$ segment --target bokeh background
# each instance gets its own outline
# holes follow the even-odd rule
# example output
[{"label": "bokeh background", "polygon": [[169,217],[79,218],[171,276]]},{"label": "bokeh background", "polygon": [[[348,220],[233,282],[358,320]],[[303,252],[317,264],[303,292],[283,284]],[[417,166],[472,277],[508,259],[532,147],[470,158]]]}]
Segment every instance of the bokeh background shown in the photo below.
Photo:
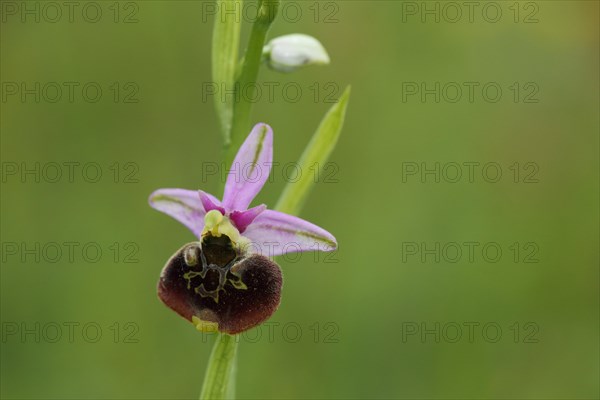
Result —
[{"label": "bokeh background", "polygon": [[[292,84],[303,91],[296,102],[279,87],[271,100],[264,91],[254,109],[253,120],[271,123],[275,132],[275,160],[283,165],[297,160],[323,115],[348,83],[353,89],[344,129],[325,178],[322,174],[301,215],[336,234],[341,247],[333,259],[306,253],[298,260],[280,260],[285,280],[282,304],[267,326],[256,328],[240,339],[237,394],[241,398],[599,398],[598,154],[598,2],[590,1],[495,2],[483,15],[484,1],[476,7],[471,22],[465,5],[460,18],[443,2],[357,1],[282,2],[293,5],[274,24],[269,37],[297,31],[314,35],[324,43],[332,59],[331,65],[284,75],[263,68],[259,80]],[[2,110],[1,279],[1,397],[9,399],[166,399],[197,398],[213,338],[199,333],[158,301],[154,290],[161,267],[174,251],[194,238],[186,228],[147,206],[148,194],[160,187],[200,188],[216,193],[220,178],[202,173],[202,165],[221,162],[220,139],[212,98],[202,93],[210,78],[211,15],[202,1],[79,2],[70,23],[65,5],[60,20],[45,2],[2,2],[1,51]],[[411,84],[478,83],[471,102],[466,91],[456,103],[450,90],[436,102],[434,96],[406,95]],[[471,162],[499,165],[503,175],[494,183],[486,181],[479,166],[470,183],[467,168],[454,184],[452,165]],[[36,84],[78,82],[71,102],[66,89],[55,104],[53,89],[21,99],[21,82],[34,89]],[[273,206],[287,181],[280,166],[257,200]],[[432,175],[402,175],[407,164],[440,169],[440,182]],[[80,89],[91,81],[104,89],[97,103],[86,101]],[[502,96],[496,103],[485,99],[480,88],[490,82],[502,88]],[[503,250],[497,263],[481,254],[486,242]],[[40,183],[32,173],[21,176],[22,168],[33,168],[40,163]],[[466,242],[478,242],[472,261],[468,258]],[[53,162],[63,165],[61,177],[54,183]],[[66,163],[79,163],[70,183]],[[64,243],[77,242],[71,261]],[[22,8],[40,9],[40,22]],[[456,259],[451,243],[458,243],[464,254]],[[425,251],[437,245],[439,261]],[[90,261],[98,247],[103,251],[97,262]],[[103,173],[97,183],[93,181],[97,165]],[[439,8],[440,18],[424,13]],[[57,257],[53,243],[58,243],[63,253]]]}]

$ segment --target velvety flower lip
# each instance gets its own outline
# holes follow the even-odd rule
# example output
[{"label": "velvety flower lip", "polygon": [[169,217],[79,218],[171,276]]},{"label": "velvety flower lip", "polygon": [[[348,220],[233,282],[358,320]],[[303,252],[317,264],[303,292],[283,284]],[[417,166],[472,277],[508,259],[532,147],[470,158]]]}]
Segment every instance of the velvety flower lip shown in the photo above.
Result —
[{"label": "velvety flower lip", "polygon": [[230,334],[238,334],[265,321],[276,311],[280,303],[282,283],[282,273],[277,264],[265,256],[254,254],[238,254],[230,245],[229,239],[225,237],[214,238],[209,236],[202,242],[193,242],[186,245],[174,254],[163,269],[158,284],[158,296],[168,307],[193,324],[201,331],[211,331],[216,330]]},{"label": "velvety flower lip", "polygon": [[[212,195],[200,190],[172,189],[174,188],[160,189],[151,194],[149,202],[152,207],[172,217],[187,227],[200,239],[209,232],[214,236],[226,235],[237,245],[252,245],[253,250],[261,253],[267,251],[269,257],[293,252],[312,251],[334,251],[337,247],[337,241],[332,234],[316,225],[297,217],[267,209],[265,205],[248,208],[268,179],[273,159],[273,133],[271,127],[263,123],[258,123],[252,130],[235,157],[234,166],[228,174],[222,202]],[[239,171],[243,171],[240,177]]]}]

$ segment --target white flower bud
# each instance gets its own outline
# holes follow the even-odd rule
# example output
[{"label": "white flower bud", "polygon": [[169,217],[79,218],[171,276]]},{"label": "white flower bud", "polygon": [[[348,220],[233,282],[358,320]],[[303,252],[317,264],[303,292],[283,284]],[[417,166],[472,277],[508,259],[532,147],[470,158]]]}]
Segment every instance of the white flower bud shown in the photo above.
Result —
[{"label": "white flower bud", "polygon": [[319,41],[311,36],[303,34],[289,34],[272,39],[263,49],[263,54],[269,66],[273,69],[282,72],[291,72],[301,67],[309,65],[325,65],[330,63],[330,59],[325,49]]}]

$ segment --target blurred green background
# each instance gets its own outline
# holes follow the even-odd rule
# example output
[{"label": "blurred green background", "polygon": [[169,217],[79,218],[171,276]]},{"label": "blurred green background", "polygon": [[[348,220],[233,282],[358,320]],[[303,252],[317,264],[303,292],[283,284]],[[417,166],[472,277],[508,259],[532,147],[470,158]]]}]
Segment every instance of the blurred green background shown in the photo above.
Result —
[{"label": "blurred green background", "polygon": [[[332,65],[284,75],[263,68],[260,81],[288,83],[303,90],[297,102],[276,87],[272,102],[264,91],[255,107],[252,120],[270,123],[275,131],[275,160],[281,164],[257,200],[273,206],[286,183],[283,165],[296,161],[326,111],[349,83],[352,95],[343,134],[330,160],[335,166],[316,185],[301,215],[334,233],[341,245],[332,262],[312,253],[281,261],[285,280],[282,304],[268,324],[241,336],[237,392],[239,398],[599,398],[598,154],[598,1],[495,2],[483,15],[484,2],[478,3],[471,22],[465,5],[460,18],[443,2],[358,1],[288,2],[287,15],[277,18],[269,37],[301,31],[318,37],[330,52]],[[70,23],[66,5],[60,20],[45,2],[2,2],[1,51],[2,110],[1,277],[1,397],[9,399],[166,399],[197,398],[213,338],[200,333],[160,303],[154,291],[161,267],[174,251],[194,238],[186,228],[147,206],[148,194],[160,187],[200,188],[216,193],[220,177],[202,175],[202,165],[221,161],[220,140],[212,97],[203,95],[203,85],[210,81],[211,14],[202,1],[78,2]],[[437,103],[434,95],[406,95],[412,85],[477,82],[472,102],[466,90],[456,103],[450,85]],[[470,183],[467,172],[454,184],[452,165],[472,162],[498,164],[503,174],[496,183],[486,181],[479,166]],[[438,162],[441,176],[402,175],[409,164],[433,169]],[[81,88],[92,81],[103,88],[97,103],[86,100]],[[503,90],[497,103],[485,99],[480,89],[489,81]],[[481,253],[486,242],[503,250],[497,263]],[[32,89],[40,82],[40,101],[21,91],[21,83]],[[40,181],[21,170],[40,164]],[[71,102],[64,82],[78,82]],[[55,103],[53,89],[53,81],[65,90]],[[54,182],[54,162],[62,165],[62,176]],[[479,243],[470,261],[466,242]],[[464,254],[456,259],[451,243],[458,243]],[[64,163],[75,162],[72,183]],[[64,243],[76,242],[72,260]],[[440,22],[425,9],[440,9]],[[23,8],[40,11],[39,22]],[[103,175],[94,183],[95,172],[98,165]],[[531,172],[538,183],[524,182]],[[63,249],[57,257],[54,242]]]}]

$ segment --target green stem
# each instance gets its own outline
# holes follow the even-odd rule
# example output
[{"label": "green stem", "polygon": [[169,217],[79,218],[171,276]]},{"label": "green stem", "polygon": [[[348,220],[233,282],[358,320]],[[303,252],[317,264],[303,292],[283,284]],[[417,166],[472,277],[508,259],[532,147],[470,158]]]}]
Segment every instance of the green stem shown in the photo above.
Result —
[{"label": "green stem", "polygon": [[211,354],[205,376],[204,383],[200,396],[200,400],[226,399],[230,399],[234,398],[235,382],[236,358],[238,343],[237,337],[226,334],[219,333]]},{"label": "green stem", "polygon": [[[231,127],[230,136],[224,135],[224,156],[226,165],[231,165],[250,128],[250,118],[252,102],[248,100],[254,98],[258,74],[262,59],[262,53],[267,33],[277,13],[279,0],[259,0],[258,14],[252,29],[246,51],[235,87],[237,102],[233,102],[233,113],[231,117]],[[200,396],[201,400],[210,400],[233,399],[235,395],[236,357],[238,345],[237,337],[219,333],[208,362],[203,386]],[[325,162],[334,147],[342,127],[349,95],[349,87],[338,103],[326,115],[301,159],[302,164]],[[310,189],[310,180],[297,185],[287,186],[275,208],[293,214],[298,213]],[[236,38],[239,34],[239,27],[230,25],[222,36]],[[235,62],[227,63],[227,54],[216,64],[225,65],[228,69],[228,74],[223,80],[229,79]],[[222,120],[225,122],[223,131],[227,132],[228,110],[221,110]],[[234,50],[229,48],[228,55],[233,56]],[[228,34],[232,29],[234,34]]]},{"label": "green stem", "polygon": [[243,60],[243,66],[239,77],[236,83],[236,103],[234,104],[230,143],[225,145],[225,165],[231,165],[239,148],[243,142],[250,128],[250,115],[252,107],[252,103],[250,99],[254,98],[256,87],[256,82],[262,59],[262,54],[266,36],[271,24],[275,18],[278,10],[279,0],[260,0],[257,17],[252,28],[247,48]]},{"label": "green stem", "polygon": [[[258,14],[252,28],[246,52],[242,61],[243,65],[235,86],[236,94],[234,98],[240,98],[233,105],[233,114],[231,118],[231,128],[228,136],[228,126],[224,123],[224,151],[225,165],[231,165],[239,148],[249,130],[250,120],[249,122],[252,104],[249,99],[254,98],[255,85],[262,58],[262,53],[268,29],[275,18],[280,0],[259,0]],[[201,400],[210,400],[233,399],[235,395],[236,357],[238,345],[237,337],[219,333],[209,360],[200,397]],[[228,67],[235,65],[236,60],[230,60]],[[227,123],[228,115],[224,112],[223,120]],[[235,38],[239,33],[239,29],[231,36]],[[233,49],[229,54],[233,57]],[[220,184],[224,188],[224,181]]]},{"label": "green stem", "polygon": [[[233,88],[238,67],[239,46],[241,27],[242,0],[217,0],[217,10],[226,10],[226,12],[217,12],[215,15],[215,21],[213,31],[212,56],[212,69],[213,83],[217,85],[219,93]],[[230,143],[231,125],[233,110],[233,101],[228,97],[214,96],[216,112],[220,122],[224,143]]]}]

